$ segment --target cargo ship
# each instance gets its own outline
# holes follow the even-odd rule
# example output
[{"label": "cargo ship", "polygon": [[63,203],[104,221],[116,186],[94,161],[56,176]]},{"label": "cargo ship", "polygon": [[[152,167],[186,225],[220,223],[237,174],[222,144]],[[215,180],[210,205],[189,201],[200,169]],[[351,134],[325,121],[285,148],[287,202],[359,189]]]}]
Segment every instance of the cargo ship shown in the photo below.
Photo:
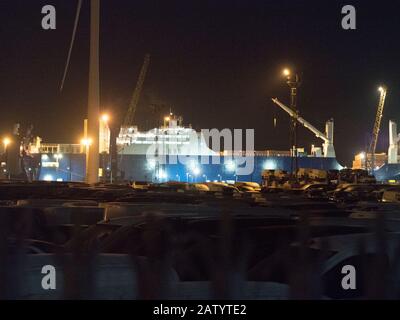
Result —
[{"label": "cargo ship", "polygon": [[[258,151],[250,150],[215,150],[209,143],[203,132],[197,132],[189,126],[183,125],[182,118],[169,113],[165,118],[162,126],[146,131],[141,131],[135,126],[121,128],[117,141],[117,165],[120,173],[117,180],[130,181],[147,181],[154,182],[177,181],[186,182],[219,181],[233,182],[238,181],[246,181],[261,182],[263,170],[278,170],[291,171],[294,151],[263,150]],[[85,181],[85,146],[81,144],[68,144],[44,143],[40,141],[32,144],[31,154],[39,159],[38,179],[52,181]],[[324,156],[320,148],[313,146],[310,155],[301,148],[298,149],[297,158],[298,168],[305,168],[325,170],[340,170],[344,168],[337,162],[336,157]],[[100,126],[99,144],[100,160],[100,168],[99,172],[100,180],[107,181],[116,181],[118,177],[112,177],[110,150],[110,132],[106,123],[102,122]],[[251,170],[240,170],[247,165]]]}]

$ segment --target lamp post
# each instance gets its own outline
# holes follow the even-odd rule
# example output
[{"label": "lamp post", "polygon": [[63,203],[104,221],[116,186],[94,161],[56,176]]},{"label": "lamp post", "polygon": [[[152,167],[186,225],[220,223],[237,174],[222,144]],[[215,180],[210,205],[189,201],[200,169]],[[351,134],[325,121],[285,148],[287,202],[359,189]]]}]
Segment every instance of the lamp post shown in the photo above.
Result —
[{"label": "lamp post", "polygon": [[87,130],[88,134],[91,138],[90,144],[93,148],[89,148],[89,143],[87,146],[87,159],[86,176],[86,181],[89,183],[94,183],[98,182],[99,170],[99,109],[100,98],[99,75],[99,46],[100,4],[100,0],[91,0],[90,29],[89,77],[88,100],[88,121]]},{"label": "lamp post", "polygon": [[5,159],[6,167],[5,167],[7,179],[11,179],[10,178],[8,167],[8,146],[11,142],[11,140],[7,137],[3,139],[4,151],[5,155]]},{"label": "lamp post", "polygon": [[99,148],[101,156],[101,165],[103,173],[103,178],[104,182],[110,178],[110,182],[112,183],[112,174],[109,178],[107,168],[111,162],[110,141],[110,129],[109,124],[110,118],[109,114],[105,113],[101,115],[99,123]]},{"label": "lamp post", "polygon": [[291,142],[291,150],[292,148],[291,156],[292,154],[291,161],[291,168],[292,174],[297,182],[298,159],[297,144],[297,120],[299,112],[297,105],[297,90],[300,85],[299,78],[297,74],[293,74],[289,69],[283,69],[283,76],[286,77],[286,82],[290,89],[290,105],[291,109],[295,112],[295,116],[291,118],[290,138]]},{"label": "lamp post", "polygon": [[90,180],[88,178],[88,171],[90,152],[90,145],[92,144],[92,140],[89,138],[85,138],[81,140],[81,145],[83,145],[85,149],[85,172],[86,182],[89,183],[90,183]]}]

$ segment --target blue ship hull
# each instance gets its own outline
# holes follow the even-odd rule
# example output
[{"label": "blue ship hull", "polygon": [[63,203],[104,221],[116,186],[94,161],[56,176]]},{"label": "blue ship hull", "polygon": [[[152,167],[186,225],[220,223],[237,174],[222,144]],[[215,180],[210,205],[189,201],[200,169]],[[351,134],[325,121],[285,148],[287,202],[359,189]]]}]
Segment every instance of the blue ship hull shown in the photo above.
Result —
[{"label": "blue ship hull", "polygon": [[[249,175],[235,175],[235,169],[224,164],[223,157],[220,164],[212,164],[212,155],[209,158],[208,164],[198,164],[195,171],[184,164],[170,164],[160,165],[156,167],[150,167],[145,155],[121,155],[118,161],[119,167],[123,172],[123,176],[124,180],[148,181],[158,182],[167,181],[198,182],[207,180],[214,181],[228,181],[252,181],[260,183],[263,170],[268,169],[280,169],[290,172],[292,158],[285,156],[254,156],[254,170]],[[85,171],[85,154],[64,154],[62,159],[60,159],[58,168],[41,166],[39,180],[80,181],[84,181]],[[298,157],[298,168],[310,168],[326,170],[340,170],[342,167],[335,158],[311,157]],[[101,161],[104,175],[110,168],[108,161],[108,156],[101,155]]]}]

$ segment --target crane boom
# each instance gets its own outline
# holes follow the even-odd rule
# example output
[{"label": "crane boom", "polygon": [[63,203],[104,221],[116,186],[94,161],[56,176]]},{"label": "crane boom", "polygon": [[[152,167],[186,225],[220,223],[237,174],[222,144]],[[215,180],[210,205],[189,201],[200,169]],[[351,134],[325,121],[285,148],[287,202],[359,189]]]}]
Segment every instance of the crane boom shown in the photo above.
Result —
[{"label": "crane boom", "polygon": [[369,152],[374,153],[375,153],[376,149],[377,142],[379,135],[381,121],[383,114],[384,106],[387,90],[385,87],[380,87],[380,97],[375,120],[374,125],[372,138]]},{"label": "crane boom", "polygon": [[330,142],[330,139],[323,133],[316,128],[303,118],[298,116],[295,111],[288,107],[282,103],[276,98],[272,98],[273,102],[280,107],[290,115],[290,116],[294,118],[301,124],[306,128],[313,132],[316,136],[316,137],[321,138],[325,143]]},{"label": "crane boom", "polygon": [[135,119],[135,114],[140,96],[150,61],[150,55],[146,54],[144,58],[144,61],[140,71],[136,86],[132,95],[132,97],[129,105],[128,110],[124,119],[123,124],[124,127],[132,126]]},{"label": "crane boom", "polygon": [[386,87],[381,86],[379,89],[380,93],[380,97],[377,109],[373,130],[372,137],[367,154],[367,161],[368,159],[368,154],[370,154],[371,160],[372,161],[367,162],[367,169],[371,171],[373,171],[374,167],[374,163],[375,157],[376,147],[379,135],[381,121],[383,114],[385,100],[387,91]]}]

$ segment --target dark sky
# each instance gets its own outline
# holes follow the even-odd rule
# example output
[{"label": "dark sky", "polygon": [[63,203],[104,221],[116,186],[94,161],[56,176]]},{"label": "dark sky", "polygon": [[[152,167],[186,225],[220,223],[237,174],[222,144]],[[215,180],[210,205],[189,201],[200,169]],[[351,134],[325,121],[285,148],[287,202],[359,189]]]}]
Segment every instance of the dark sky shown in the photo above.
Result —
[{"label": "dark sky", "polygon": [[[349,165],[354,153],[364,148],[373,125],[378,99],[377,85],[384,83],[389,87],[378,150],[387,152],[388,140],[388,119],[400,120],[399,104],[400,100],[400,41],[398,36],[400,21],[398,1],[268,1],[187,0],[183,1],[119,0],[101,0],[101,107],[112,112],[124,112],[129,102],[145,52],[153,56],[137,113],[138,125],[143,128],[152,124],[149,104],[160,103],[172,106],[174,112],[183,116],[186,124],[190,123],[196,128],[255,128],[257,149],[288,149],[289,143],[288,131],[289,117],[271,103],[270,98],[275,96],[288,103],[288,88],[280,74],[284,65],[294,68],[302,75],[302,85],[299,92],[299,108],[303,116],[322,131],[327,118],[335,118],[335,145],[338,159],[344,165]],[[48,142],[79,142],[87,103],[87,81],[89,36],[89,0],[84,0],[78,32],[64,91],[60,93],[59,88],[72,30],[77,1],[69,0],[1,0],[0,5],[0,134],[10,132],[13,122],[32,123],[35,127],[35,133]],[[57,12],[57,30],[47,32],[41,28],[41,7],[46,4],[55,5]],[[346,4],[353,4],[357,11],[357,30],[346,31],[341,28],[341,7]],[[299,144],[307,148],[322,142],[302,127],[299,131]],[[277,116],[277,128],[273,127],[273,117]]]}]

